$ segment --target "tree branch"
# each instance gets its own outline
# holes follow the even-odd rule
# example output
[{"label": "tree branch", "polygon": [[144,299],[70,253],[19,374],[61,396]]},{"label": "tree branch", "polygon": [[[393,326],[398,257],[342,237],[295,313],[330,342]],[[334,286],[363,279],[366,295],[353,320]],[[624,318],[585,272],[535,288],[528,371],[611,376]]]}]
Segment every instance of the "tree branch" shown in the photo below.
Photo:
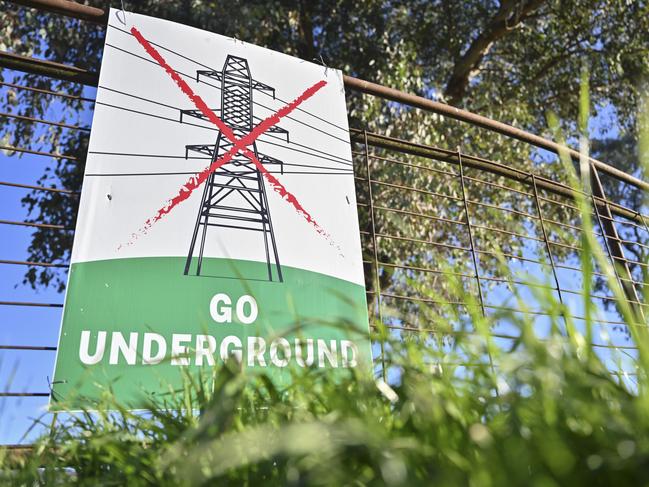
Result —
[{"label": "tree branch", "polygon": [[484,30],[471,44],[466,51],[455,64],[452,75],[449,79],[445,88],[445,96],[449,102],[456,103],[464,97],[471,77],[475,75],[483,59],[495,42],[504,37],[523,22],[544,3],[544,0],[529,0],[522,3],[515,0],[503,0],[494,17],[489,21]]},{"label": "tree branch", "polygon": [[306,60],[311,61],[316,58],[316,48],[313,33],[313,20],[312,3],[308,0],[298,0],[298,42],[297,44],[298,56]]}]

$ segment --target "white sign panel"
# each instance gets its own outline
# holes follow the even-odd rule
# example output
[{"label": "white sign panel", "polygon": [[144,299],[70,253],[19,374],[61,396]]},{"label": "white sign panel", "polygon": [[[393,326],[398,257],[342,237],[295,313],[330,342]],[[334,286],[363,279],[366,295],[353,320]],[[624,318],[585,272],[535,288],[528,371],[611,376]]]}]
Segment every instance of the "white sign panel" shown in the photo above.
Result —
[{"label": "white sign panel", "polygon": [[111,9],[87,159],[55,375],[55,407],[89,403],[99,394],[97,384],[108,383],[135,407],[144,395],[180,379],[179,366],[206,367],[235,354],[250,368],[268,368],[280,374],[285,367],[354,367],[369,357],[364,279],[342,73],[269,50],[183,25]]}]

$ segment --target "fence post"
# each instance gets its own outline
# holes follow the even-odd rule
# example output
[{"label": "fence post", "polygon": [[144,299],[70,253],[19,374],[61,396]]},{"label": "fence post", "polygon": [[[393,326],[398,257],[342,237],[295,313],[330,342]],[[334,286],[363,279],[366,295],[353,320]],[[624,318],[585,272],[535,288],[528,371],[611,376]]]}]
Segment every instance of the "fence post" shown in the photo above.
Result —
[{"label": "fence post", "polygon": [[[367,137],[367,131],[364,130],[364,143],[366,168],[368,187],[369,209],[371,225],[371,234],[374,259],[374,294],[376,298],[377,313],[380,324],[380,330],[383,334],[383,324],[381,290],[379,274],[378,247],[377,243],[375,219],[373,200],[372,183],[370,165],[369,147]],[[380,346],[381,348],[381,367],[383,380],[386,381],[387,377],[385,366],[385,344],[383,338],[381,338]]]},{"label": "fence post", "polygon": [[[627,300],[638,314],[644,322],[645,320],[642,304],[635,288],[633,276],[629,268],[611,211],[596,167],[590,163],[591,183],[592,187],[591,198],[593,206],[601,232],[604,237],[606,250],[613,266],[616,276],[625,294]],[[598,199],[602,201],[604,210],[604,215],[600,214]],[[624,272],[624,277],[620,276],[620,271]]]},{"label": "fence post", "polygon": [[[464,172],[461,151],[459,145],[457,148],[457,154],[460,171],[460,178],[462,194],[462,198],[464,206],[467,227],[473,264],[478,290],[478,295],[483,317],[487,318],[482,289],[479,268],[477,254],[476,254],[469,209],[465,185]],[[487,352],[491,369],[495,378],[495,369],[492,356],[490,351],[487,347]],[[499,394],[497,387],[495,388],[496,395]]]}]

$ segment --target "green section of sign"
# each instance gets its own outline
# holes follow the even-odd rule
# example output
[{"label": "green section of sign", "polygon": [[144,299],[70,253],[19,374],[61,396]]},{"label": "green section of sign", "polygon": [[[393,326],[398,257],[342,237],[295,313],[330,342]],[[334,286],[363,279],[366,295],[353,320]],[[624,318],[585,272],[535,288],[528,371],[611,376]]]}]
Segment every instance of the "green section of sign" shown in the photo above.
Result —
[{"label": "green section of sign", "polygon": [[[266,371],[282,378],[290,367],[303,365],[328,368],[369,367],[371,362],[365,292],[364,287],[318,273],[282,266],[284,282],[269,282],[266,263],[225,259],[204,259],[201,276],[183,275],[185,259],[181,257],[152,257],[99,261],[73,264],[67,293],[55,373],[52,409],[92,408],[103,388],[111,388],[121,402],[135,408],[144,407],[143,396],[179,387],[182,380],[181,366],[172,363],[173,347],[187,347],[178,361],[188,361],[190,370],[208,369],[211,355],[217,365],[221,362],[221,350],[228,354],[241,354],[243,366]],[[255,317],[252,300],[259,309]],[[87,342],[81,343],[83,331]]]}]

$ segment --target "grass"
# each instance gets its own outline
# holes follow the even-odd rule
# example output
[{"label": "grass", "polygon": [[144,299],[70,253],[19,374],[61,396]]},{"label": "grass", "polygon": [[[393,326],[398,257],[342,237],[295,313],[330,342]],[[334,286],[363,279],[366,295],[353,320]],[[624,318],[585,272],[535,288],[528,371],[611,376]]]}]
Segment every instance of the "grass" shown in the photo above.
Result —
[{"label": "grass", "polygon": [[[461,283],[448,274],[454,299],[469,302],[471,333],[448,333],[460,319],[455,308],[428,309],[427,318],[440,333],[412,332],[407,338],[394,336],[379,324],[374,339],[384,342],[389,384],[367,373],[351,371],[335,377],[314,369],[294,371],[291,387],[279,387],[267,376],[242,372],[235,363],[223,364],[198,379],[187,374],[184,390],[176,392],[162,407],[156,403],[147,414],[129,412],[108,392],[98,412],[73,415],[49,427],[29,454],[19,457],[0,452],[0,481],[16,485],[324,485],[469,485],[478,486],[503,485],[648,485],[649,479],[649,343],[644,315],[626,301],[614,269],[593,234],[588,195],[579,193],[576,200],[583,214],[582,265],[585,283],[591,283],[593,260],[602,268],[617,299],[616,306],[638,348],[637,381],[631,388],[610,372],[591,346],[596,310],[584,296],[585,326],[578,328],[550,288],[532,287],[536,300],[550,317],[550,332],[542,337],[536,335],[534,316],[505,311],[483,317],[475,297],[467,294]],[[520,336],[507,351],[496,345],[490,332],[496,323],[506,321]],[[565,154],[562,159],[576,189],[588,188],[588,180],[579,178]],[[518,307],[525,308],[524,299],[519,296]]]}]

